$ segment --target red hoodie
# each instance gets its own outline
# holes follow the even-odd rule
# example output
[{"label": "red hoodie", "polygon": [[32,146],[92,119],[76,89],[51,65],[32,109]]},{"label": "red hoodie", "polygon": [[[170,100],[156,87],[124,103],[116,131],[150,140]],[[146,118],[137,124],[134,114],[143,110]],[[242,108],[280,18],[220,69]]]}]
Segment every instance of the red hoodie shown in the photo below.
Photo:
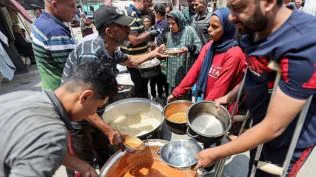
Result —
[{"label": "red hoodie", "polygon": [[[204,100],[214,100],[227,94],[231,90],[242,80],[246,67],[246,60],[245,56],[240,47],[237,46],[230,49],[223,53],[215,53],[212,64],[209,71],[208,77],[208,81]],[[197,59],[193,65],[179,85],[173,90],[172,94],[177,98],[185,95],[198,80],[199,73],[205,57],[212,43],[213,42],[209,42],[203,46]]]}]

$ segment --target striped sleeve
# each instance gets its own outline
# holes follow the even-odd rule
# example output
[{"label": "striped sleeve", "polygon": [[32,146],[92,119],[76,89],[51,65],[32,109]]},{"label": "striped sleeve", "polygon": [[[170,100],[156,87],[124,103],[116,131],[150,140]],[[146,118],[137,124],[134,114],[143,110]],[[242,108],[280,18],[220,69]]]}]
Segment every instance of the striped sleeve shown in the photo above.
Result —
[{"label": "striped sleeve", "polygon": [[134,23],[130,26],[131,32],[132,33],[140,33],[144,32],[143,20],[140,18],[136,18]]},{"label": "striped sleeve", "polygon": [[67,36],[60,35],[58,36],[54,36],[48,39],[47,40],[47,47],[50,51],[54,61],[62,68],[63,68],[66,61],[70,52],[75,48],[74,40],[71,38]]}]

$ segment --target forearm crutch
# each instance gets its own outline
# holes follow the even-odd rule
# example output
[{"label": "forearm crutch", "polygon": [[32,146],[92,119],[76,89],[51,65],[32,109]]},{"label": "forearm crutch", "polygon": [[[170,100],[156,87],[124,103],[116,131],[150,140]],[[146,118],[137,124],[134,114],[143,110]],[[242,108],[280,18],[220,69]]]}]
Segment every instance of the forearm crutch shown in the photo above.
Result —
[{"label": "forearm crutch", "polygon": [[231,114],[232,118],[232,120],[238,122],[242,122],[242,125],[239,131],[238,135],[240,135],[243,131],[246,124],[250,116],[248,109],[246,115],[235,115],[237,108],[238,106],[239,108],[240,101],[245,84],[246,80],[246,76],[248,71],[248,67],[247,67],[243,78],[240,84],[240,88],[239,88],[236,100],[235,105],[233,109]]},{"label": "forearm crutch", "polygon": [[[311,95],[308,99],[301,111],[293,135],[285,160],[282,167],[277,166],[277,165],[265,162],[259,161],[263,146],[263,144],[259,145],[257,149],[251,173],[251,177],[254,177],[256,173],[257,168],[261,170],[274,175],[278,175],[284,177],[286,177],[290,162],[293,154],[303,126],[313,95]],[[273,89],[272,96],[274,96],[276,88],[277,88],[281,77],[281,73],[280,68],[277,63],[273,62],[270,62],[268,66],[271,69],[277,71],[277,74]]]}]

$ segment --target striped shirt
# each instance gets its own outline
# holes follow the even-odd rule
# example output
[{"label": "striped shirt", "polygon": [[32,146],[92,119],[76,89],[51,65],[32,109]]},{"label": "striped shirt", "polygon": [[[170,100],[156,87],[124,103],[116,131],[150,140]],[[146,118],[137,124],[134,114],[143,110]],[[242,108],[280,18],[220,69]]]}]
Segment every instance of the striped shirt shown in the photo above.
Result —
[{"label": "striped shirt", "polygon": [[[69,77],[71,71],[74,66],[81,63],[88,61],[98,61],[102,60],[112,65],[112,71],[115,75],[119,73],[116,67],[118,63],[120,63],[124,62],[128,59],[127,55],[121,52],[119,48],[115,51],[113,56],[110,55],[107,50],[105,46],[105,42],[101,36],[97,36],[93,37],[94,35],[89,35],[84,38],[83,38],[82,42],[78,44],[76,48],[71,52],[68,58],[64,68],[62,78],[62,82]],[[89,38],[88,40],[85,38]]]},{"label": "striped shirt", "polygon": [[[131,17],[136,18],[135,22],[130,26],[131,32],[131,34],[140,35],[140,34],[145,32],[145,31],[142,18],[141,16],[141,12],[133,5],[131,4],[127,10],[127,15]],[[148,46],[148,41],[143,41],[145,42],[133,46],[131,42],[125,42],[127,43],[123,46],[121,46],[121,51],[129,55],[137,55],[142,54],[147,52],[148,50],[149,44]]]},{"label": "striped shirt", "polygon": [[74,39],[72,38],[71,33],[68,27],[55,17],[48,13],[44,12],[34,23],[31,36],[32,38],[33,49],[35,57],[41,78],[42,82],[42,89],[49,89],[53,90],[57,88],[60,84],[62,74],[65,63],[69,54],[73,49],[75,45]]}]

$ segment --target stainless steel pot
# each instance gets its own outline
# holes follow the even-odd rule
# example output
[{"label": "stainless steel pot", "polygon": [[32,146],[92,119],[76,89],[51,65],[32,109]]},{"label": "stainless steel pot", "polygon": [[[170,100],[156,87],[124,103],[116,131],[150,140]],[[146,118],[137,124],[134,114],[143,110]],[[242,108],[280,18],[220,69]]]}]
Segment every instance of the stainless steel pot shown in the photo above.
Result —
[{"label": "stainless steel pot", "polygon": [[195,138],[199,141],[203,143],[207,143],[214,142],[222,138],[229,130],[231,126],[231,117],[229,113],[225,107],[221,106],[218,108],[216,107],[215,102],[209,101],[204,101],[193,104],[190,108],[188,114],[188,125],[189,127],[187,132],[189,136],[191,136]]},{"label": "stainless steel pot", "polygon": [[187,121],[183,123],[181,123],[175,122],[169,119],[169,117],[176,113],[183,112],[187,115],[188,112],[190,107],[192,104],[192,102],[185,100],[179,100],[172,102],[165,106],[163,112],[164,117],[168,126],[168,129],[172,132],[178,134],[185,134],[186,132],[187,125]]},{"label": "stainless steel pot", "polygon": [[163,109],[161,105],[151,100],[142,98],[127,98],[129,99],[124,99],[113,103],[107,106],[103,115],[102,116],[105,122],[114,127],[120,130],[122,134],[128,134],[137,137],[141,139],[151,138],[151,135],[160,129],[164,120],[162,113]]},{"label": "stainless steel pot", "polygon": [[[194,177],[196,176],[196,172],[190,169],[185,169],[181,170],[174,168],[170,167],[162,162],[159,155],[160,148],[169,142],[168,141],[156,139],[150,139],[144,141],[146,148],[144,151],[138,151],[131,153],[125,151],[123,152],[120,151],[114,154],[103,166],[100,171],[100,177],[121,177],[130,172],[134,174],[133,176],[145,176],[139,171],[142,169],[146,169],[148,176],[161,177]],[[161,168],[156,168],[153,162],[161,164]]]}]

